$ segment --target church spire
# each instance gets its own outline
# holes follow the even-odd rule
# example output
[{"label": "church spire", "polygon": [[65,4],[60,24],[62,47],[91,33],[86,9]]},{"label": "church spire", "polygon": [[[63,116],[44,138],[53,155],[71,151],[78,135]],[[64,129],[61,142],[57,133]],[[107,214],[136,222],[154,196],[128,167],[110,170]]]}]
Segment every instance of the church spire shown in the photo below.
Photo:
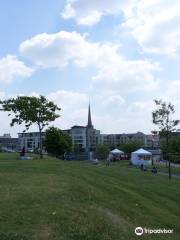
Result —
[{"label": "church spire", "polygon": [[93,127],[91,117],[91,113],[90,104],[89,102],[88,115],[88,122],[87,127]]}]

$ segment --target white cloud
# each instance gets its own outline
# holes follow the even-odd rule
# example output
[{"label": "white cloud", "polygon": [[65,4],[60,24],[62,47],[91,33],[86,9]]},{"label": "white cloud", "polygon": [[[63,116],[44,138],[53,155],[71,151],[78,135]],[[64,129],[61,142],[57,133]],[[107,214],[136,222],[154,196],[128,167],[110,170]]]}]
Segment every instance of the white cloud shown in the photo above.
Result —
[{"label": "white cloud", "polygon": [[101,46],[100,53],[100,57],[97,63],[98,72],[96,76],[93,77],[94,82],[100,82],[104,84],[109,84],[109,86],[113,87],[114,83],[117,88],[117,84],[126,86],[124,87],[130,91],[143,90],[151,90],[155,89],[158,85],[158,80],[154,76],[154,71],[160,70],[160,65],[149,60],[128,60],[122,57],[118,52],[118,46],[110,44],[106,44]]},{"label": "white cloud", "polygon": [[134,90],[138,89],[145,90],[150,90],[156,88],[157,82],[153,75],[154,71],[159,69],[159,65],[149,60],[128,60],[122,57],[120,53],[120,45],[109,43],[107,42],[102,44],[98,42],[92,42],[88,40],[86,34],[82,35],[76,32],[68,32],[62,31],[55,34],[46,34],[46,33],[38,35],[24,42],[20,46],[20,51],[22,55],[33,61],[33,63],[45,68],[52,67],[61,68],[67,66],[72,63],[79,67],[84,67],[93,66],[97,70],[97,74],[92,78],[96,82],[101,81],[110,83],[117,82],[126,82],[130,89],[134,85]]},{"label": "white cloud", "polygon": [[168,86],[166,94],[166,96],[169,100],[174,99],[172,100],[177,99],[178,99],[180,100],[179,90],[180,88],[180,79],[179,81],[177,80],[173,80],[175,81],[171,81]]},{"label": "white cloud", "polygon": [[103,16],[109,15],[113,15],[117,14],[123,16],[121,24],[123,30],[131,33],[141,47],[142,51],[150,53],[162,54],[166,54],[172,56],[177,56],[177,52],[180,45],[180,0],[174,0],[172,1],[166,0],[110,0],[112,1],[107,0],[67,0],[67,3],[63,12],[62,15],[64,19],[76,19],[77,24],[84,25],[93,25],[97,23],[101,20]]},{"label": "white cloud", "polygon": [[26,66],[23,62],[18,60],[16,56],[11,55],[7,55],[6,57],[0,59],[0,81],[3,82],[8,83],[12,82],[14,78],[21,77],[30,77],[32,74],[34,70],[31,68]]},{"label": "white cloud", "polygon": [[0,92],[0,100],[4,99],[5,95],[5,92]]},{"label": "white cloud", "polygon": [[93,100],[96,102],[101,104],[101,107],[108,107],[113,108],[120,107],[125,104],[125,100],[121,95],[116,92],[108,90],[104,90],[102,88],[99,94],[96,93],[93,97]]},{"label": "white cloud", "polygon": [[119,14],[129,1],[127,0],[99,0],[90,0],[92,1],[86,0],[67,0],[67,3],[64,10],[61,16],[65,19],[71,19],[71,18],[76,20],[77,24],[82,25],[91,26],[99,22],[103,16],[115,14]]},{"label": "white cloud", "polygon": [[102,96],[101,98],[105,101],[103,102],[105,105],[112,106],[117,106],[121,105],[120,106],[125,103],[124,97],[123,99],[120,95],[111,95],[109,96],[104,96],[106,97]]},{"label": "white cloud", "polygon": [[47,95],[48,99],[49,99],[55,102],[61,109],[60,113],[61,117],[55,121],[56,125],[62,128],[69,128],[74,125],[86,125],[87,117],[88,96],[86,93],[79,92],[73,91],[60,90],[55,92],[50,93]]},{"label": "white cloud", "polygon": [[36,64],[44,68],[53,67],[60,68],[65,67],[72,62],[76,64],[81,67],[84,67],[95,61],[96,57],[96,50],[98,50],[98,44],[89,42],[86,39],[86,34],[82,35],[76,32],[61,31],[54,34],[49,34],[45,33],[37,35],[30,39],[23,42],[20,46],[20,50],[21,54],[31,60]]},{"label": "white cloud", "polygon": [[88,102],[88,98],[87,94],[73,91],[60,90],[55,92],[49,93],[47,97],[51,100],[55,101],[56,103],[60,105],[63,109],[76,108],[75,106],[82,107],[84,107]]},{"label": "white cloud", "polygon": [[127,109],[127,113],[130,115],[132,115],[136,114],[136,118],[137,116],[139,117],[143,117],[144,114],[147,114],[152,112],[153,106],[154,105],[153,100],[149,100],[147,101],[137,101],[133,102],[129,105]]},{"label": "white cloud", "polygon": [[125,19],[124,26],[125,30],[129,29],[134,38],[135,38],[141,47],[144,52],[163,54],[167,54],[173,56],[175,56],[180,45],[180,40],[179,42],[180,34],[180,4],[179,0],[175,0],[171,1],[167,0],[135,0],[130,3],[128,7],[124,11]]},{"label": "white cloud", "polygon": [[131,113],[117,109],[113,114],[108,113],[104,114],[96,113],[93,118],[93,122],[96,129],[100,129],[102,134],[103,133],[109,134],[112,133],[134,133],[138,131],[140,131],[146,133],[150,133],[152,129],[153,129],[150,108],[148,112],[144,113],[142,112],[137,114],[136,112],[132,113]]}]

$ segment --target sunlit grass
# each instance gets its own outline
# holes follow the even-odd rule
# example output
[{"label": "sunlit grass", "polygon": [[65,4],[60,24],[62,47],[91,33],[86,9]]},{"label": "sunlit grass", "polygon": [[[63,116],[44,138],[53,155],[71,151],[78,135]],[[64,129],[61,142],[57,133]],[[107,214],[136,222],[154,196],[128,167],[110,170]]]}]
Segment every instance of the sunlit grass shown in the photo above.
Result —
[{"label": "sunlit grass", "polygon": [[174,229],[175,233],[172,235],[157,235],[145,236],[150,239],[180,239],[180,230],[179,219],[180,207],[179,203],[180,195],[180,180],[173,178],[170,182],[166,176],[155,175],[150,172],[142,172],[129,166],[128,162],[115,163],[111,166],[107,167],[103,164],[96,166],[84,161],[68,161],[66,162],[52,158],[48,158],[41,160],[18,160],[18,155],[8,154],[0,154],[0,240],[7,239],[20,240],[18,239],[31,240],[62,239],[69,240],[73,239],[78,240],[87,240],[100,239],[104,240],[135,239],[134,228],[138,226],[150,228],[163,228]]}]

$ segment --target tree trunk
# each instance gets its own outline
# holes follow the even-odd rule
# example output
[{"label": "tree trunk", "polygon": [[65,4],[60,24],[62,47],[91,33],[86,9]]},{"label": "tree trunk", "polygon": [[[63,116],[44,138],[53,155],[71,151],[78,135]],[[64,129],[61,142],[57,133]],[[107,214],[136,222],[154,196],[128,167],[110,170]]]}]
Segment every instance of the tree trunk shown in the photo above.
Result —
[{"label": "tree trunk", "polygon": [[169,157],[168,156],[169,162],[168,166],[169,168],[169,179],[171,179],[171,166]]},{"label": "tree trunk", "polygon": [[42,149],[42,131],[39,127],[39,141],[40,147],[39,145],[40,149],[40,153],[39,151],[40,155],[41,160],[43,158]]},{"label": "tree trunk", "polygon": [[168,166],[168,151],[169,145],[168,147],[169,143],[169,138],[167,134],[166,139],[166,169]]},{"label": "tree trunk", "polygon": [[167,145],[167,156],[166,156],[168,163],[168,168],[169,178],[170,181],[171,177],[171,167],[169,155],[169,131],[167,134],[167,140],[166,138],[167,143],[166,141]]},{"label": "tree trunk", "polygon": [[[152,156],[152,167],[154,164],[153,153]],[[154,148],[153,139],[152,142],[152,151]]]}]

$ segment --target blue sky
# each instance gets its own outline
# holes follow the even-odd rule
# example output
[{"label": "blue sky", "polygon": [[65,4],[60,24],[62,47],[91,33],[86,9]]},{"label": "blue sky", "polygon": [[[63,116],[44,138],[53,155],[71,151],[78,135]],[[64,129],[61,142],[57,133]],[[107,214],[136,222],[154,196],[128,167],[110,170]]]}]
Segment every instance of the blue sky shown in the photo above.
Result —
[{"label": "blue sky", "polygon": [[[61,117],[53,124],[63,129],[76,124],[87,124],[87,107],[90,99],[92,110],[92,118],[95,127],[105,133],[117,133],[143,131],[147,133],[154,129],[151,122],[151,112],[154,106],[153,98],[161,98],[168,101],[172,101],[176,108],[176,116],[180,119],[180,99],[179,95],[180,83],[179,73],[180,29],[180,4],[178,0],[171,2],[167,0],[115,0],[109,1],[89,0],[33,0],[29,1],[13,0],[0,0],[0,98],[3,99],[21,94],[30,95],[37,95],[41,94],[56,102],[62,109]],[[9,128],[10,120],[5,113],[0,113],[0,134],[10,132],[13,136],[24,128],[20,127]],[[32,130],[37,129],[32,126]]]}]

